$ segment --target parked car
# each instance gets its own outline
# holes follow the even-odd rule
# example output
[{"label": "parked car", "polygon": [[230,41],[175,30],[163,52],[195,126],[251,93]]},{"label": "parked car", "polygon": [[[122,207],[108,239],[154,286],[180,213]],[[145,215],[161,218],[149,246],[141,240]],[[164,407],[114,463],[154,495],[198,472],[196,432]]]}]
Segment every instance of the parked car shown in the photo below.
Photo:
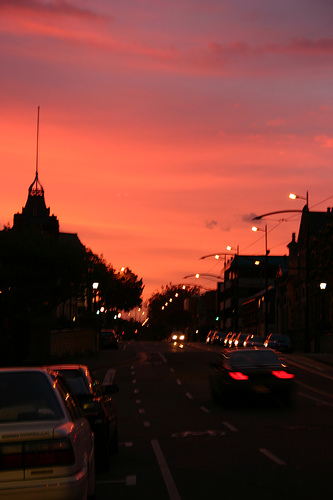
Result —
[{"label": "parked car", "polygon": [[228,333],[220,331],[215,331],[211,341],[211,344],[216,345],[223,345],[224,347],[224,341]]},{"label": "parked car", "polygon": [[108,329],[102,329],[100,333],[99,341],[100,343],[100,348],[103,349],[107,348],[118,349],[119,345],[118,338],[114,330]]},{"label": "parked car", "polygon": [[224,403],[228,403],[238,397],[243,400],[244,396],[263,396],[267,395],[276,397],[288,404],[292,403],[294,375],[280,360],[275,352],[269,349],[263,348],[246,348],[242,349],[232,349],[226,350],[222,353],[217,361],[210,366],[209,380],[211,393],[213,400]]},{"label": "parked car", "polygon": [[260,347],[264,347],[264,338],[257,335],[253,335],[249,334],[243,343],[243,347],[253,347],[255,346]]},{"label": "parked car", "polygon": [[212,343],[212,339],[216,331],[217,330],[210,330],[206,338],[206,343],[208,344]]},{"label": "parked car", "polygon": [[23,500],[69,499],[78,500],[94,495],[95,485],[94,450],[94,437],[88,422],[83,416],[74,397],[61,377],[45,369],[33,368],[2,368],[0,374],[0,499]]},{"label": "parked car", "polygon": [[228,333],[225,338],[224,341],[224,347],[229,347],[229,341],[233,335],[236,335],[232,332],[228,332]]},{"label": "parked car", "polygon": [[83,365],[67,364],[53,365],[48,368],[59,373],[64,377],[78,401],[82,410],[90,424],[95,436],[95,447],[96,465],[99,470],[108,470],[110,463],[110,455],[118,452],[118,435],[117,412],[115,403],[111,395],[118,391],[119,387],[113,384],[104,386],[100,386],[99,382],[93,380],[91,375],[87,366]]},{"label": "parked car", "polygon": [[293,346],[289,336],[280,334],[275,334],[271,333],[267,338],[264,343],[265,347],[271,348],[276,350],[280,352],[285,352],[285,353],[294,351],[293,350]]},{"label": "parked car", "polygon": [[237,333],[233,333],[228,339],[227,343],[227,347],[231,348],[232,347],[234,346],[234,342],[238,334]]},{"label": "parked car", "polygon": [[243,348],[243,343],[248,336],[248,333],[239,333],[233,340],[233,347],[242,348]]}]

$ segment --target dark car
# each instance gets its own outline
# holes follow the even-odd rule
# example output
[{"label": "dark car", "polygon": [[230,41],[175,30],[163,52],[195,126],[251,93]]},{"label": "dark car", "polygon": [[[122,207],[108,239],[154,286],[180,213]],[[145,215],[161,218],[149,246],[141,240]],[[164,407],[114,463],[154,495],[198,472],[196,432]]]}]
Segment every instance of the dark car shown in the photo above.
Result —
[{"label": "dark car", "polygon": [[210,369],[209,377],[212,400],[224,403],[228,403],[235,399],[243,400],[249,396],[272,396],[287,404],[291,404],[294,387],[294,375],[280,360],[275,352],[266,348],[255,348],[234,349],[224,350],[216,363],[211,364]]},{"label": "dark car", "polygon": [[118,338],[114,330],[110,329],[102,329],[100,333],[100,347],[101,349],[105,348],[105,349],[109,348],[114,349],[118,349],[119,345]]},{"label": "dark car", "polygon": [[111,395],[119,390],[118,386],[113,384],[112,385],[100,386],[98,382],[93,380],[87,366],[83,365],[67,364],[53,365],[48,368],[59,373],[60,373],[66,381],[78,401],[83,412],[88,421],[95,436],[95,446],[96,466],[101,470],[107,470],[110,462],[110,454],[118,452],[118,436],[117,413],[115,404]]},{"label": "dark car", "polygon": [[215,331],[214,335],[213,335],[211,340],[211,344],[216,345],[220,345],[224,346],[224,341],[228,333],[220,331]]},{"label": "dark car", "polygon": [[248,336],[248,333],[239,333],[233,340],[233,346],[239,348],[243,348],[243,343]]},{"label": "dark car", "polygon": [[282,352],[288,353],[293,351],[293,348],[292,343],[289,337],[289,336],[281,334],[273,334],[273,333],[269,335],[265,341],[264,345],[269,348]]},{"label": "dark car", "polygon": [[212,339],[216,331],[217,330],[210,330],[206,338],[206,343],[208,344],[212,343]]},{"label": "dark car", "polygon": [[260,336],[256,335],[253,335],[249,334],[243,343],[243,346],[246,347],[251,347],[255,346],[260,347],[264,347],[264,338]]}]

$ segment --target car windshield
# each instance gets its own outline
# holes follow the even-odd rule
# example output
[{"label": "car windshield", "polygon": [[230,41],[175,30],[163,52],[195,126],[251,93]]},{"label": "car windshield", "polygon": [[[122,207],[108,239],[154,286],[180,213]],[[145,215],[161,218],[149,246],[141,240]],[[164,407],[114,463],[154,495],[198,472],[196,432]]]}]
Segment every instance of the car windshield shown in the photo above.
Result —
[{"label": "car windshield", "polygon": [[281,364],[278,358],[274,352],[267,350],[255,350],[253,351],[249,351],[235,352],[231,353],[229,360],[229,365],[234,368],[237,367],[264,366],[277,365]]},{"label": "car windshield", "polygon": [[89,389],[88,385],[85,379],[82,375],[79,370],[72,369],[60,370],[59,371],[65,379],[73,393],[77,396],[82,395],[90,395],[91,393]]},{"label": "car windshield", "polygon": [[19,371],[17,372],[8,372],[0,373],[0,422],[30,421],[35,420],[58,420],[65,417],[54,392],[45,375],[41,372]]}]

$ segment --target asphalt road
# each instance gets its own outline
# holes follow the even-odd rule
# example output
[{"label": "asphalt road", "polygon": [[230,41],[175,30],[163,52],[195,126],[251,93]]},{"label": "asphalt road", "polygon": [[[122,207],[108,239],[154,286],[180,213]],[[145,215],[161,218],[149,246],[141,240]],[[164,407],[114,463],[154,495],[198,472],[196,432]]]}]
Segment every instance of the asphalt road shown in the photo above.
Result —
[{"label": "asphalt road", "polygon": [[228,498],[235,500],[246,498],[267,499],[296,499],[331,498],[331,474],[333,463],[333,373],[331,368],[320,365],[307,366],[301,358],[287,356],[296,373],[295,405],[288,409],[278,402],[249,404],[225,409],[211,401],[208,382],[208,364],[216,358],[216,351],[201,345],[193,346],[185,344],[182,349],[169,343],[121,342],[119,351],[105,351],[87,361],[96,378],[103,382],[105,376],[119,385],[120,391],[114,396],[118,407],[120,452],[112,457],[110,471],[104,474],[97,474],[96,499],[195,500]]}]

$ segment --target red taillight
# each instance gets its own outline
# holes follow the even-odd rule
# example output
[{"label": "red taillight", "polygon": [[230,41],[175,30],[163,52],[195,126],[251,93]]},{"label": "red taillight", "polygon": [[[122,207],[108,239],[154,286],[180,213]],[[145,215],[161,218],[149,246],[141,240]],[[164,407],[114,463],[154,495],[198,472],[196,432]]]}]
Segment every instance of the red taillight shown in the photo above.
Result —
[{"label": "red taillight", "polygon": [[0,446],[0,470],[6,470],[23,469],[23,447],[22,443],[14,443],[12,444],[6,444]]},{"label": "red taillight", "polygon": [[229,375],[235,380],[248,380],[248,376],[240,372],[229,372]]},{"label": "red taillight", "polygon": [[14,444],[5,444],[0,446],[0,469],[5,470],[39,467],[45,467],[65,465],[70,465],[74,463],[75,459],[72,447],[69,441],[65,439],[63,440],[58,440],[34,441]]},{"label": "red taillight", "polygon": [[294,374],[289,373],[285,371],[281,370],[282,371],[272,371],[272,374],[278,378],[283,379],[290,379],[294,378]]}]

